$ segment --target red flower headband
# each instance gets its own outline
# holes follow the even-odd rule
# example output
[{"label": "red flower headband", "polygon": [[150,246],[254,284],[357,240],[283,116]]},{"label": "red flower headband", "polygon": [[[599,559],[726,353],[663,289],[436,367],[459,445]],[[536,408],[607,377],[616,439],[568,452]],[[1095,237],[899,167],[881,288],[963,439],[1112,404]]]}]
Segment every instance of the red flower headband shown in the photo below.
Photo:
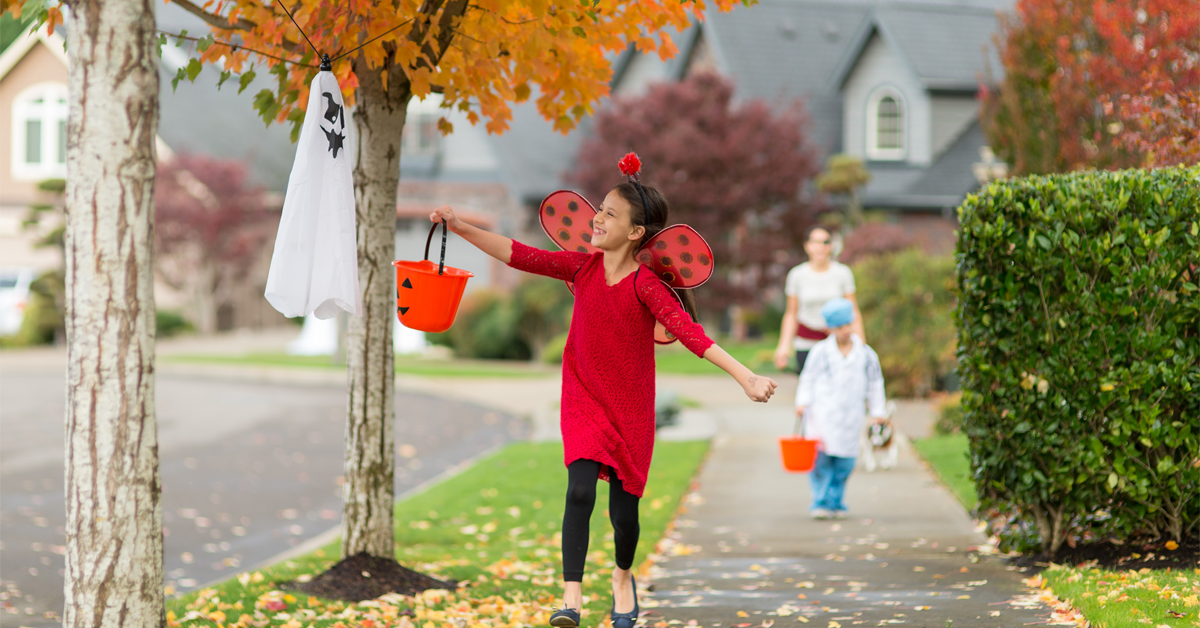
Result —
[{"label": "red flower headband", "polygon": [[641,163],[636,153],[630,151],[618,162],[618,166],[621,172],[628,177],[638,190],[643,202],[643,206],[647,222],[649,222],[651,208],[646,194],[643,188],[640,184],[640,175]]},{"label": "red flower headband", "polygon": [[635,181],[639,180],[641,165],[640,158],[633,152],[629,152],[618,162],[618,166],[621,172]]}]

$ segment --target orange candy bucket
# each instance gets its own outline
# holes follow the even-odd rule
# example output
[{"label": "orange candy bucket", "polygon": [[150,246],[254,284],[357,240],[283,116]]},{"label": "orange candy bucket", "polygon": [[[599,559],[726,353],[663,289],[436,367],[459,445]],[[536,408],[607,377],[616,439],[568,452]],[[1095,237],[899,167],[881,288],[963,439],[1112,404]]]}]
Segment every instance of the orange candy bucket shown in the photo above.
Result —
[{"label": "orange candy bucket", "polygon": [[798,436],[785,436],[779,438],[784,469],[790,472],[810,472],[814,466],[817,455],[817,445],[819,441]]},{"label": "orange candy bucket", "polygon": [[800,434],[803,417],[798,417],[794,435],[779,437],[783,465],[786,471],[801,473],[811,471],[815,465],[819,440],[806,438]]},{"label": "orange candy bucket", "polygon": [[394,261],[397,281],[397,314],[400,321],[405,327],[431,333],[439,333],[448,330],[454,322],[468,279],[474,276],[470,271],[444,266],[447,236],[446,226],[443,221],[441,255],[440,262],[436,264],[428,259],[430,243],[438,224],[433,224],[427,240],[424,261]]}]

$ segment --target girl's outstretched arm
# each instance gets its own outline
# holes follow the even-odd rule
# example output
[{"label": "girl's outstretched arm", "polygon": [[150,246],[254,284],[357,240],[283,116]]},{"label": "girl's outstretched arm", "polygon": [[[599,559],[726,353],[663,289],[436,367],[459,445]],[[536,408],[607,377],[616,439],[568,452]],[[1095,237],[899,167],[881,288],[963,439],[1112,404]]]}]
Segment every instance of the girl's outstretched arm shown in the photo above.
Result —
[{"label": "girl's outstretched arm", "polygon": [[466,240],[487,254],[506,264],[511,262],[513,241],[507,237],[484,230],[464,222],[457,217],[451,207],[444,204],[429,215],[432,222],[445,222],[448,229]]},{"label": "girl's outstretched arm", "polygon": [[703,353],[703,358],[726,371],[742,386],[745,392],[750,399],[757,402],[767,402],[774,393],[777,383],[772,379],[755,374],[720,347],[714,343]]}]

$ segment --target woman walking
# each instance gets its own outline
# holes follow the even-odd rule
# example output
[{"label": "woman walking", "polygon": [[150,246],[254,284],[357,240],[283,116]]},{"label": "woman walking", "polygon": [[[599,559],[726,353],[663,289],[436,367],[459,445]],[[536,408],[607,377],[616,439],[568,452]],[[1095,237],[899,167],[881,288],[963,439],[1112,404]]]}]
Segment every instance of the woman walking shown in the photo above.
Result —
[{"label": "woman walking", "polygon": [[613,605],[611,615],[613,628],[634,628],[639,612],[632,571],[639,532],[638,504],[643,493],[654,447],[654,402],[655,392],[654,331],[656,320],[693,353],[729,372],[752,401],[767,402],[777,386],[773,380],[756,375],[709,339],[668,287],[650,269],[634,258],[644,242],[667,227],[668,203],[656,188],[641,185],[636,176],[639,164],[623,167],[631,155],[622,160],[622,170],[630,180],[615,187],[605,198],[594,218],[588,241],[600,252],[542,251],[461,222],[450,207],[441,207],[429,216],[491,256],[519,270],[573,282],[575,294],[573,317],[563,358],[561,425],[568,482],[562,533],[564,607],[549,618],[552,627],[573,628],[581,623],[582,583],[589,539],[589,522],[595,502],[598,479],[610,481],[610,517],[614,530],[616,568],[612,575]]},{"label": "woman walking", "polygon": [[854,318],[851,330],[865,343],[866,339],[855,295],[856,289],[852,272],[848,267],[832,259],[832,240],[830,232],[820,226],[811,229],[804,245],[809,260],[791,269],[786,277],[785,290],[787,299],[779,341],[774,357],[775,366],[781,370],[785,369],[793,351],[797,360],[796,373],[802,372],[809,351],[830,334],[821,312],[822,308],[829,301],[836,298],[846,298],[853,304]]}]

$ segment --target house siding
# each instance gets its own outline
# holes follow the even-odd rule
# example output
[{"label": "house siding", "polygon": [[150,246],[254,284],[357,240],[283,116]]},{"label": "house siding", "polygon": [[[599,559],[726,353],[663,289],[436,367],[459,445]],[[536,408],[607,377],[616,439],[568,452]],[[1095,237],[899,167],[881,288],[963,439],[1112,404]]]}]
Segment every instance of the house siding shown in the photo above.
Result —
[{"label": "house siding", "polygon": [[0,131],[7,140],[0,151],[0,206],[26,206],[42,199],[36,188],[37,181],[13,178],[12,143],[15,139],[12,133],[14,101],[25,89],[38,84],[59,83],[65,88],[67,84],[67,70],[61,61],[43,44],[38,42],[30,49],[3,78],[3,86],[0,90]]},{"label": "house siding", "polygon": [[844,86],[843,151],[867,161],[866,119],[869,98],[877,88],[890,87],[899,91],[904,100],[906,129],[907,157],[903,162],[914,165],[928,165],[932,160],[930,141],[931,105],[929,95],[899,54],[890,51],[885,41],[877,34],[873,34],[867,44]]},{"label": "house siding", "polygon": [[974,121],[978,118],[978,103],[973,96],[932,96],[931,101],[931,151],[933,160],[941,155],[967,128]]}]

